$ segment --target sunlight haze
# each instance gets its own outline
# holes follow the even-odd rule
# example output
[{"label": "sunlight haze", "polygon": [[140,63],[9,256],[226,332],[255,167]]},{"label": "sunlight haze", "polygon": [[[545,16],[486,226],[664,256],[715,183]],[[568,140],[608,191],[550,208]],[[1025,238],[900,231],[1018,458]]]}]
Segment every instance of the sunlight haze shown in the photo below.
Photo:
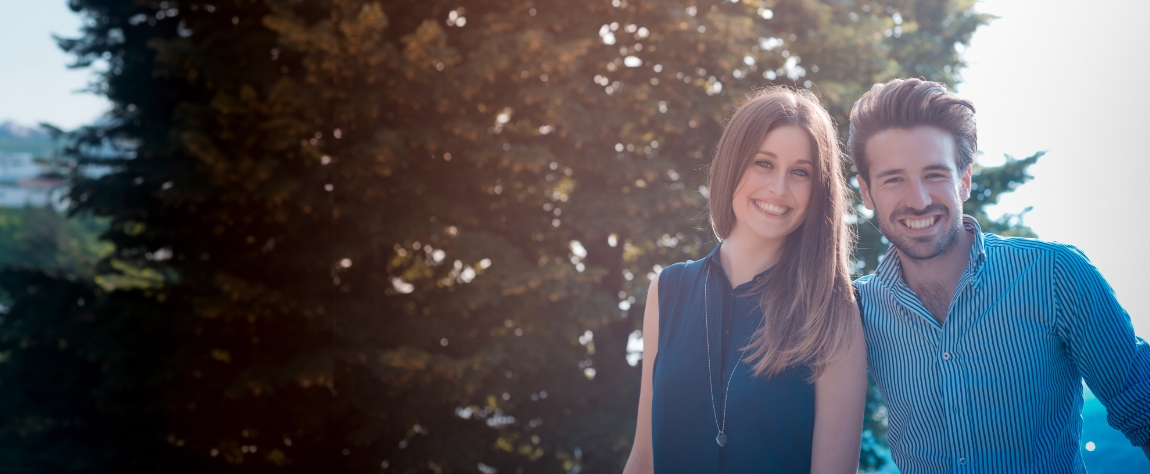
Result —
[{"label": "sunlight haze", "polygon": [[[992,213],[1016,213],[1033,206],[1024,221],[1042,238],[1073,244],[1085,252],[1115,289],[1140,334],[1150,334],[1150,298],[1142,288],[1142,270],[1150,267],[1150,252],[1144,250],[1147,217],[1137,213],[1150,171],[1141,140],[1146,119],[1139,113],[1150,108],[1150,96],[1138,92],[1150,69],[1150,58],[1139,51],[1149,35],[1142,22],[1150,15],[1150,3],[1109,0],[1094,2],[992,0],[978,2],[978,10],[1000,17],[976,32],[964,56],[968,64],[956,91],[976,104],[983,165],[1001,164],[1004,153],[1021,159],[1043,149],[1049,152],[1032,169],[1035,179],[1005,197]],[[94,121],[109,107],[106,99],[82,91],[94,75],[88,70],[68,70],[69,56],[58,49],[51,35],[77,36],[82,20],[68,9],[64,1],[20,2],[20,15],[0,15],[0,61],[9,66],[0,78],[0,123],[9,119],[28,126],[44,121],[69,129]],[[15,0],[0,0],[0,10],[16,10]]]}]

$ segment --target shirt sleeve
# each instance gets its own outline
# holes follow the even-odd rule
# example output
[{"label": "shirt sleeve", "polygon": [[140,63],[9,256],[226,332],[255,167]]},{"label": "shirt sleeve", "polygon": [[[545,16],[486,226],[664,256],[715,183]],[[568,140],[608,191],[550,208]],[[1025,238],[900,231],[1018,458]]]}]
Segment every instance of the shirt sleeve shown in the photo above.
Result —
[{"label": "shirt sleeve", "polygon": [[1107,409],[1107,421],[1113,427],[1121,431],[1134,446],[1143,446],[1150,438],[1150,346],[1134,334],[1129,315],[1118,303],[1111,287],[1080,250],[1071,246],[1063,246],[1056,251],[1054,266],[1054,293],[1057,329],[1072,359],[1090,388]]}]

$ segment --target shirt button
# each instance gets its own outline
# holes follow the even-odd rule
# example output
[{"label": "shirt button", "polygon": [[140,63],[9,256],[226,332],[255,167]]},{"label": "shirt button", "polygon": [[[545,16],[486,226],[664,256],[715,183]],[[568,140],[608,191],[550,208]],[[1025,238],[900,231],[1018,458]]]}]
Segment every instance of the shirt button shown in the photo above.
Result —
[{"label": "shirt button", "polygon": [[950,360],[951,357],[949,353],[948,352],[944,352],[941,357],[945,360]]},{"label": "shirt button", "polygon": [[960,465],[965,465],[967,461],[966,460],[965,458],[960,458],[958,462],[959,462]]}]

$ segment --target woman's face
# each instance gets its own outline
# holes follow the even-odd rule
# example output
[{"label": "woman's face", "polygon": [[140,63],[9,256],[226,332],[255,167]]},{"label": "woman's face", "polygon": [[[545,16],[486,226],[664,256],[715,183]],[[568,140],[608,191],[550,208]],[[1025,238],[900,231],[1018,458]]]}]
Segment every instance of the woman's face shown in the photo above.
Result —
[{"label": "woman's face", "polygon": [[791,125],[777,127],[765,136],[735,189],[732,205],[736,219],[735,225],[730,237],[738,236],[743,239],[761,240],[765,243],[781,244],[787,236],[803,223],[810,199],[815,169],[815,162],[810,137],[804,129]]}]

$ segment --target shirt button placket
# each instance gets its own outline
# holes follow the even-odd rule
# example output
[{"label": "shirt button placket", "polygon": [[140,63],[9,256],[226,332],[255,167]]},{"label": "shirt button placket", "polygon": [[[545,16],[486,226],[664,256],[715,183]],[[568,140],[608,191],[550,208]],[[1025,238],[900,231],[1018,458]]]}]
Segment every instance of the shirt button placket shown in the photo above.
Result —
[{"label": "shirt button placket", "polygon": [[[956,375],[950,362],[951,358],[949,351],[943,350],[940,355],[940,372],[942,376],[943,406],[954,406],[957,402],[957,393],[960,385],[956,379]],[[945,416],[947,437],[952,445],[952,453],[956,455],[962,449],[956,431],[959,414],[953,411],[947,411]],[[945,348],[946,338],[944,334],[943,339]]]},{"label": "shirt button placket", "polygon": [[[960,411],[961,409],[961,404],[958,397],[955,393],[951,393],[951,400],[948,400],[952,405],[955,417],[961,417]],[[949,372],[953,372],[956,368],[949,367],[952,356],[949,352],[943,352],[941,356],[944,362],[948,366],[943,369]]]},{"label": "shirt button placket", "polygon": [[966,472],[968,460],[966,456],[968,448],[964,431],[968,425],[969,420],[965,420],[961,411],[961,399],[965,390],[957,358],[951,351],[952,345],[951,334],[944,327],[940,347],[940,371],[943,378],[944,406],[954,407],[954,410],[948,410],[946,428],[951,445],[951,452],[957,462],[957,472]]}]

